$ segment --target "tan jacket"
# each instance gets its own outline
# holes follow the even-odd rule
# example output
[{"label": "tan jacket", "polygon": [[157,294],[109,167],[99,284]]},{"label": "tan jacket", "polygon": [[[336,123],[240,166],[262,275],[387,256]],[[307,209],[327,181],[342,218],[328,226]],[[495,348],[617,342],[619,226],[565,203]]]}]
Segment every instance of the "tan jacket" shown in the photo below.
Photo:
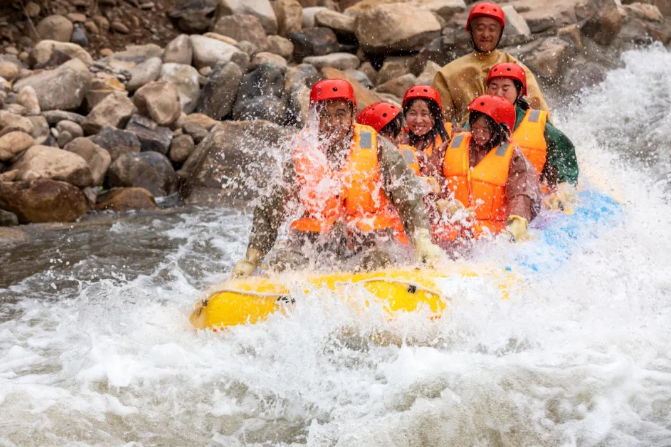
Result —
[{"label": "tan jacket", "polygon": [[[386,139],[378,135],[378,153],[380,170],[383,183],[382,187],[391,204],[396,207],[406,230],[408,234],[413,234],[416,229],[429,229],[430,227],[423,205],[421,187],[416,176],[407,165],[398,149]],[[286,218],[286,204],[293,202],[298,202],[299,185],[292,160],[289,160],[284,166],[281,184],[271,190],[270,194],[261,198],[259,204],[254,211],[252,228],[248,248],[253,248],[260,251],[263,258],[273,246],[277,238],[279,228]]]},{"label": "tan jacket", "polygon": [[[444,119],[456,125],[462,125],[468,117],[468,106],[472,100],[481,95],[486,93],[486,80],[491,67],[499,63],[520,63],[517,59],[505,52],[496,50],[490,53],[480,53],[474,52],[453,61],[442,68],[434,77],[433,86],[441,95]],[[527,76],[527,97],[533,109],[549,110],[534,76],[528,68],[523,65]]]}]

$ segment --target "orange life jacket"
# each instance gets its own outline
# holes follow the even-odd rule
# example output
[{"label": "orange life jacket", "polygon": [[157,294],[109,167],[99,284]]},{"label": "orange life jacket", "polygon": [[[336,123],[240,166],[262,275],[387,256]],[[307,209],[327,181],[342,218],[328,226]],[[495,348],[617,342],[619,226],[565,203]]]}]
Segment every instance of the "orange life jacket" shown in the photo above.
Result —
[{"label": "orange life jacket", "polygon": [[455,199],[461,201],[465,206],[474,208],[477,227],[473,233],[477,236],[483,228],[488,228],[492,233],[497,233],[505,228],[507,216],[506,184],[508,179],[509,169],[514,149],[513,144],[505,143],[493,149],[471,170],[469,164],[469,155],[471,136],[470,131],[455,135],[446,152],[443,165],[443,171],[448,187]]},{"label": "orange life jacket", "polygon": [[304,216],[293,222],[290,226],[297,231],[327,233],[337,221],[343,217],[348,227],[365,233],[375,231],[391,229],[399,240],[403,241],[405,237],[402,223],[395,209],[392,208],[382,189],[378,160],[376,134],[373,128],[354,123],[353,131],[354,135],[351,149],[342,169],[336,173],[332,170],[324,153],[313,144],[300,144],[294,149],[293,156],[295,171],[300,185],[299,198],[305,210]]},{"label": "orange life jacket", "polygon": [[524,118],[513,134],[513,141],[522,151],[526,157],[536,169],[539,177],[545,165],[547,157],[547,143],[544,136],[548,115],[547,111],[528,109]]},{"label": "orange life jacket", "polygon": [[415,147],[410,145],[404,144],[400,144],[398,148],[402,155],[405,161],[409,167],[416,175],[420,175],[420,170],[419,161],[417,156]]}]

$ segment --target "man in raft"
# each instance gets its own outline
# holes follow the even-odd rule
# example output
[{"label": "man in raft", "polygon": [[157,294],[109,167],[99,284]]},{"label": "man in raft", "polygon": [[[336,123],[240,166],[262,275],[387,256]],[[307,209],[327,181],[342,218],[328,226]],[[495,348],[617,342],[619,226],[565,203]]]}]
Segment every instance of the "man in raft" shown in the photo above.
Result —
[{"label": "man in raft", "polygon": [[439,236],[445,240],[457,242],[461,239],[477,238],[484,233],[495,234],[506,231],[516,242],[527,239],[527,226],[539,211],[541,199],[540,185],[536,171],[511,138],[511,130],[514,126],[516,117],[514,107],[509,101],[497,96],[483,95],[471,102],[469,120],[471,131],[455,134],[446,149],[442,167],[447,189],[453,199],[474,211],[474,220],[468,227],[458,223],[448,224],[440,230]]},{"label": "man in raft", "polygon": [[[460,126],[468,116],[468,106],[474,98],[485,93],[487,76],[492,66],[505,62],[511,62],[520,63],[508,53],[497,50],[505,25],[505,14],[498,5],[491,3],[478,3],[471,9],[466,25],[466,30],[471,36],[471,43],[475,51],[451,62],[441,69],[435,76],[433,84],[440,94],[443,104],[443,113],[445,120]],[[548,108],[540,89],[532,73],[524,66],[527,77],[528,91],[528,98],[532,108],[547,111]]]},{"label": "man in raft", "polygon": [[420,188],[414,175],[395,146],[383,138],[379,138],[373,128],[354,123],[356,103],[352,86],[346,80],[333,79],[317,82],[310,93],[310,124],[303,129],[293,141],[292,155],[284,167],[283,183],[262,199],[254,212],[252,230],[245,258],[236,264],[233,271],[234,276],[248,276],[252,274],[276,242],[279,227],[287,218],[288,203],[299,203],[301,216],[291,222],[288,243],[272,263],[278,270],[301,267],[312,263],[318,266],[335,258],[356,260],[355,268],[372,269],[383,267],[391,262],[389,250],[394,241],[403,241],[406,233],[411,235],[418,258],[430,264],[437,262],[443,255],[441,249],[432,243],[428,220],[425,213]]},{"label": "man in raft", "polygon": [[578,183],[579,169],[574,145],[568,137],[549,122],[547,112],[531,108],[525,97],[528,88],[525,70],[520,65],[513,63],[501,63],[491,68],[487,80],[487,94],[501,96],[516,107],[516,119],[513,131],[513,141],[520,147],[527,158],[534,166],[538,173],[543,186],[549,193],[545,201],[551,208],[566,209],[575,198],[575,189]]}]

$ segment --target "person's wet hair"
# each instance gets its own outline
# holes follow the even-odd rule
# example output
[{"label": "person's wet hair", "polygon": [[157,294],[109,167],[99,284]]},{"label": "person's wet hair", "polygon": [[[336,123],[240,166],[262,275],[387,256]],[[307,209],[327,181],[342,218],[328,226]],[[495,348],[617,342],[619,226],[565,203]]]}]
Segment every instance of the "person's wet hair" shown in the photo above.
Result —
[{"label": "person's wet hair", "polygon": [[523,85],[519,80],[513,79],[513,82],[517,91],[517,99],[514,104],[514,105],[518,106],[525,111],[531,109],[530,105],[527,100],[524,96],[520,95],[520,93],[523,89]]},{"label": "person's wet hair", "polygon": [[492,118],[487,115],[477,111],[472,111],[469,116],[469,124],[472,130],[474,123],[478,120],[480,116],[484,116],[491,136],[489,141],[484,147],[489,150],[500,145],[505,142],[510,141],[511,135],[511,131],[506,124],[497,124]]},{"label": "person's wet hair", "polygon": [[406,103],[405,107],[403,109],[404,114],[406,115],[416,101],[423,101],[427,106],[430,113],[434,120],[434,127],[424,136],[419,136],[409,133],[410,144],[414,146],[419,142],[423,142],[430,139],[433,146],[438,135],[442,138],[443,142],[448,141],[450,137],[446,129],[443,121],[442,114],[439,107],[435,102],[427,100],[423,98],[414,98]]},{"label": "person's wet hair", "polygon": [[403,116],[399,113],[393,120],[388,123],[381,129],[379,133],[385,135],[389,135],[395,139],[403,129]]}]

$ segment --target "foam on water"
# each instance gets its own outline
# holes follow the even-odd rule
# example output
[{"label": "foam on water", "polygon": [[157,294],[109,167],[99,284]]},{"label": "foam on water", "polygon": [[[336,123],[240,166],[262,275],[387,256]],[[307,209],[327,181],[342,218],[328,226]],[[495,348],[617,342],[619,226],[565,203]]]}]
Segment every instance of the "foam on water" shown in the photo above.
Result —
[{"label": "foam on water", "polygon": [[[558,112],[555,121],[576,141],[587,190],[597,185],[621,200],[620,214],[581,232],[567,262],[557,262],[542,233],[525,247],[499,243],[478,254],[478,262],[507,265],[531,252],[546,271],[519,268],[523,280],[506,301],[488,280],[463,278],[444,285],[454,297],[447,317],[432,323],[423,315],[406,315],[390,323],[378,307],[361,313],[321,292],[301,300],[285,315],[274,315],[265,323],[217,333],[192,331],[187,319],[192,304],[207,287],[223,279],[235,259],[242,256],[251,219],[227,210],[199,210],[161,217],[136,216],[104,227],[43,235],[39,241],[16,245],[2,259],[13,263],[16,280],[0,292],[0,445],[109,445],[334,446],[669,446],[671,441],[671,210],[663,183],[668,167],[668,141],[647,135],[670,118],[671,56],[661,47],[625,54],[626,67],[610,73],[604,85],[587,93],[581,105]],[[642,140],[648,154],[655,153],[658,164],[651,168],[639,160]],[[42,267],[19,275],[28,265]]]}]

